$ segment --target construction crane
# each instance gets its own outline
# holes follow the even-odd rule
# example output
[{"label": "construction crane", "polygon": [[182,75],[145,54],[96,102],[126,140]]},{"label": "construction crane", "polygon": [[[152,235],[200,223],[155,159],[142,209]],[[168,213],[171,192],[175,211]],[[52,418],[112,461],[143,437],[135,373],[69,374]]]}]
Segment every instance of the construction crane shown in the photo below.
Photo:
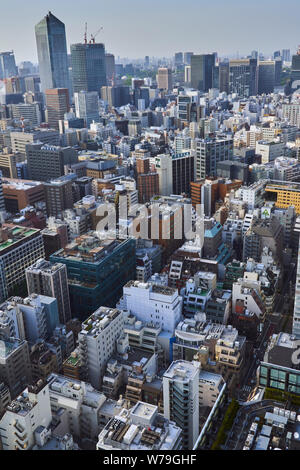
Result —
[{"label": "construction crane", "polygon": [[101,32],[102,29],[103,31],[103,27],[100,27],[98,31],[94,34],[91,35],[90,44],[95,44],[95,39],[97,35]]},{"label": "construction crane", "polygon": [[84,42],[84,44],[87,44],[87,21],[85,24]]}]

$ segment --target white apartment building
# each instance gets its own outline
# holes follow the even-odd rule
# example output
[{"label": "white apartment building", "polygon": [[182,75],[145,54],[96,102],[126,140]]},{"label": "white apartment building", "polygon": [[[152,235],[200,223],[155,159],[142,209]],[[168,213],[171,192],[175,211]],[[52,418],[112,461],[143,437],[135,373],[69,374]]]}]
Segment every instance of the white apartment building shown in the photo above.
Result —
[{"label": "white apartment building", "polygon": [[199,434],[199,379],[200,367],[199,363],[179,360],[172,363],[166,372],[164,373],[163,380],[164,414],[165,418],[174,421],[182,430],[182,443],[183,449],[192,449],[196,441]]},{"label": "white apartment building", "polygon": [[143,322],[152,324],[160,327],[165,331],[173,333],[177,324],[180,321],[182,312],[182,297],[178,295],[178,290],[176,289],[155,284],[146,283],[142,283],[138,281],[129,281],[123,288],[123,296],[119,303],[119,308],[126,310],[135,315],[137,319]]},{"label": "white apartment building", "polygon": [[172,163],[172,159],[171,155],[166,154],[162,154],[155,157],[155,165],[156,171],[159,175],[159,195],[169,196],[173,191]]},{"label": "white apartment building", "polygon": [[116,349],[116,340],[123,334],[124,322],[124,318],[123,314],[120,310],[103,307],[99,307],[82,325],[82,329],[78,336],[80,357],[83,364],[87,372],[88,380],[94,388],[99,389],[101,385],[102,378],[104,374],[107,363]]},{"label": "white apartment building", "polygon": [[50,406],[49,387],[41,381],[35,386],[29,387],[8,406],[5,413],[0,421],[0,438],[2,442],[3,450],[29,450],[36,444],[35,431],[41,426],[48,428],[52,420],[51,410]]}]

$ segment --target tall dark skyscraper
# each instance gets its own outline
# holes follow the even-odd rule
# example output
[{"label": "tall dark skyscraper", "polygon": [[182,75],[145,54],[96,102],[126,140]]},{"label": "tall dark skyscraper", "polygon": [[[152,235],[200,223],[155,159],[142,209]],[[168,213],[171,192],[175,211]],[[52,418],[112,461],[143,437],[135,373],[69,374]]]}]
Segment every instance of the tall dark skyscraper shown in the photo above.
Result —
[{"label": "tall dark skyscraper", "polygon": [[208,91],[213,85],[213,70],[215,63],[215,54],[197,55],[191,55],[191,86],[196,89],[203,91]]},{"label": "tall dark skyscraper", "polygon": [[4,52],[0,53],[0,79],[4,79],[13,77],[17,75],[18,74],[13,51],[9,52]]},{"label": "tall dark skyscraper", "polygon": [[104,44],[100,43],[91,43],[85,44],[80,43],[71,45],[72,72],[74,92],[87,91],[85,92],[96,91],[100,94],[101,87],[106,85],[106,61]]},{"label": "tall dark skyscraper", "polygon": [[230,60],[229,65],[229,93],[236,93],[240,97],[246,98],[257,94],[258,77],[257,66],[257,59],[238,59],[236,60]]},{"label": "tall dark skyscraper", "polygon": [[35,29],[38,57],[41,82],[41,89],[44,93],[46,89],[59,88],[69,88],[69,81],[68,64],[65,25],[50,12],[36,25]]},{"label": "tall dark skyscraper", "polygon": [[291,77],[293,81],[298,80],[300,80],[300,46],[296,54],[292,56],[292,65],[291,69],[292,69]]},{"label": "tall dark skyscraper", "polygon": [[273,93],[274,89],[275,81],[275,61],[260,61],[258,67],[258,93],[260,94],[267,93],[265,94],[272,93]]}]

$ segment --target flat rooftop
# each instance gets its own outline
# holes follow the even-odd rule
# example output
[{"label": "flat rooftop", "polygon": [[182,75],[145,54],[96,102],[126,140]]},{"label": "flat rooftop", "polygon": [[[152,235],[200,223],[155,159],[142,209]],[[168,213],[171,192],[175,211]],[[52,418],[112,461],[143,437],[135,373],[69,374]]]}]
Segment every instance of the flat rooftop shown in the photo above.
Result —
[{"label": "flat rooftop", "polygon": [[38,229],[31,228],[10,224],[3,224],[0,230],[0,235],[1,239],[0,244],[0,255],[4,254],[5,250],[14,247],[18,243],[25,240],[26,238],[38,233],[41,231]]}]

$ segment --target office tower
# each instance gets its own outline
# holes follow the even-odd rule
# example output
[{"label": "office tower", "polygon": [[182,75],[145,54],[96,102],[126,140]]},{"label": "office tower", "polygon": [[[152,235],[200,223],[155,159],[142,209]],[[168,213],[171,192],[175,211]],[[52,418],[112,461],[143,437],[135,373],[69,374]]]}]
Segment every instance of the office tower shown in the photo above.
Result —
[{"label": "office tower", "polygon": [[189,86],[191,82],[191,67],[192,66],[189,65],[185,66],[184,73],[185,71],[184,80],[186,85]]},{"label": "office tower", "polygon": [[190,191],[190,184],[192,180],[193,182],[195,177],[195,173],[194,154],[189,150],[184,150],[181,152],[177,152],[172,158],[172,184],[173,188],[172,193],[180,195],[183,194],[189,195]]},{"label": "office tower", "polygon": [[281,58],[281,52],[278,50],[273,53],[273,57],[274,59],[279,58]]},{"label": "office tower", "polygon": [[26,341],[10,337],[0,332],[0,343],[1,347],[0,362],[0,381],[5,383],[8,387],[13,400],[17,395],[23,391],[27,384],[31,382],[31,369],[30,364],[28,343]]},{"label": "office tower", "polygon": [[164,196],[168,196],[173,193],[173,189],[172,166],[172,159],[171,155],[166,154],[162,154],[155,157],[155,167],[159,177],[159,194]]},{"label": "office tower", "polygon": [[281,55],[283,63],[284,62],[290,62],[291,60],[290,49],[283,49]]},{"label": "office tower", "polygon": [[48,89],[45,91],[46,99],[46,107],[47,121],[50,127],[58,129],[59,127],[59,121],[64,119],[64,115],[68,112],[70,108],[69,103],[69,92],[67,88],[54,88],[52,89]]},{"label": "office tower", "polygon": [[144,63],[145,67],[149,67],[150,63],[150,61],[149,56],[145,56]]},{"label": "office tower", "polygon": [[176,53],[175,54],[174,59],[175,67],[181,67],[179,66],[183,65],[183,54],[182,52],[178,52]]},{"label": "office tower", "polygon": [[5,299],[23,284],[25,280],[25,269],[32,264],[38,259],[44,256],[44,249],[41,231],[37,229],[24,227],[11,224],[3,224],[0,230],[0,277],[1,281],[0,286],[0,300]]},{"label": "office tower", "polygon": [[80,357],[83,365],[86,369],[88,382],[95,388],[99,390],[100,388],[107,363],[115,351],[117,339],[123,334],[124,324],[124,319],[123,312],[119,310],[106,307],[100,307],[89,317],[85,321],[82,325],[82,329],[78,336]]},{"label": "office tower", "polygon": [[153,195],[158,194],[159,190],[159,177],[157,173],[150,171],[150,162],[149,158],[137,158],[137,184],[139,199],[139,203],[145,203],[149,201]]},{"label": "office tower", "polygon": [[83,44],[80,43],[71,45],[72,75],[73,73],[73,87],[74,93],[82,91],[90,92],[91,91],[95,91],[99,93],[102,86],[105,86],[107,82],[106,77],[106,64],[104,44],[100,43]]},{"label": "office tower", "polygon": [[257,59],[241,59],[237,60],[229,60],[229,93],[234,93],[241,97],[246,98],[257,94]]},{"label": "office tower", "polygon": [[50,129],[40,129],[30,132],[10,132],[11,141],[11,145],[13,153],[19,153],[26,158],[26,146],[35,142],[40,142],[51,145],[59,145],[59,135],[58,131]]},{"label": "office tower", "polygon": [[139,119],[130,119],[128,122],[128,135],[134,137],[140,135],[142,131],[142,127],[141,120]]},{"label": "office tower", "polygon": [[66,324],[71,318],[71,313],[66,266],[60,263],[56,263],[52,264],[44,259],[41,259],[26,269],[26,278],[28,293],[30,294],[34,293],[56,298],[57,300],[59,316],[59,320],[61,324]]},{"label": "office tower", "polygon": [[41,83],[41,91],[45,92],[47,89],[58,88],[69,88],[69,81],[68,64],[65,25],[50,12],[36,25],[35,30],[40,75]]},{"label": "office tower", "polygon": [[[292,81],[295,81],[300,80],[300,46],[296,54],[292,56],[291,77]],[[299,88],[299,85],[298,86]]]},{"label": "office tower", "polygon": [[130,103],[130,98],[129,87],[127,86],[105,86],[101,88],[101,99],[105,101],[112,107],[119,107],[127,104]]},{"label": "office tower", "polygon": [[105,54],[105,58],[106,74],[107,82],[110,83],[114,80],[115,76],[115,58],[113,54],[107,53]]},{"label": "office tower", "polygon": [[62,176],[62,177],[52,180],[44,184],[45,190],[45,195],[47,211],[47,216],[50,217],[62,218],[64,210],[69,209],[73,207],[73,201],[72,180]]},{"label": "office tower", "polygon": [[21,103],[23,104],[15,104],[11,105],[11,107],[12,115],[13,119],[21,119],[28,120],[30,124],[31,127],[36,127],[40,125],[41,121],[41,116],[40,107],[38,103],[29,104],[25,104]]},{"label": "office tower", "polygon": [[71,244],[51,255],[50,260],[51,263],[62,263],[67,266],[70,297],[73,316],[81,319],[85,319],[87,315],[95,311],[100,305],[104,304],[110,307],[114,306],[122,294],[122,288],[124,284],[135,277],[136,262],[135,257],[136,244],[134,239],[118,240],[100,240],[95,231],[88,233],[76,238],[76,244]]},{"label": "office tower", "polygon": [[70,164],[74,164],[78,162],[78,152],[74,149],[70,147],[56,147],[45,144],[37,143],[26,146],[26,155],[28,167],[29,178],[39,181],[48,181],[52,179],[58,178],[64,175],[64,166]]},{"label": "office tower", "polygon": [[30,92],[35,93],[40,91],[40,77],[33,76],[29,76],[24,78],[26,92]]},{"label": "office tower", "polygon": [[82,91],[78,93],[74,93],[75,107],[76,113],[76,117],[83,119],[85,124],[85,127],[89,127],[93,121],[98,122],[100,121],[99,112],[99,94],[96,92],[90,92]]},{"label": "office tower", "polygon": [[228,95],[229,91],[229,62],[223,62],[219,64],[219,88],[220,92],[226,92]]},{"label": "office tower", "polygon": [[0,53],[0,80],[6,79],[8,78],[17,76],[18,74],[13,51],[9,52],[4,52]]},{"label": "office tower", "polygon": [[296,337],[298,340],[300,337],[300,246],[298,249],[297,271],[296,277],[295,294],[294,306],[293,323],[292,332]]},{"label": "office tower", "polygon": [[215,176],[217,169],[217,163],[221,161],[227,160],[231,160],[233,157],[233,142],[232,138],[224,137],[219,136],[215,138],[199,139],[196,140],[196,179],[204,179],[207,175]]},{"label": "office tower", "polygon": [[258,51],[254,50],[251,52],[251,58],[254,59],[258,59]]},{"label": "office tower", "polygon": [[212,88],[213,80],[213,68],[215,64],[215,56],[212,54],[205,54],[207,55],[201,54],[203,55],[191,55],[191,86],[196,89],[203,91],[207,91]]},{"label": "office tower", "polygon": [[193,56],[193,52],[185,52],[184,55],[184,64],[186,65],[190,65],[191,61],[191,57]]},{"label": "office tower", "polygon": [[166,67],[162,67],[158,69],[157,80],[157,84],[159,89],[163,89],[167,91],[172,89],[172,70]]},{"label": "office tower", "polygon": [[149,93],[149,89],[148,87],[140,86],[141,87],[136,87],[133,91],[133,102],[136,108],[138,109],[138,101],[142,99],[145,101],[145,108],[148,108],[150,103]]},{"label": "office tower", "polygon": [[282,65],[282,61],[280,57],[275,59],[275,86],[279,86],[281,85],[281,81]]},{"label": "office tower", "polygon": [[163,379],[164,417],[173,421],[182,429],[182,448],[191,450],[196,442],[199,434],[199,376],[200,370],[199,363],[179,360],[172,363],[164,374]]},{"label": "office tower", "polygon": [[173,334],[176,326],[181,319],[182,307],[182,299],[179,295],[177,289],[169,287],[148,283],[141,283],[138,281],[130,281],[123,287],[122,308],[126,309],[139,320],[146,323],[152,323],[166,331]]},{"label": "office tower", "polygon": [[293,125],[294,126],[300,127],[300,104],[296,103],[293,103],[289,104],[283,104],[282,108],[283,114],[283,118],[288,120],[289,124]]},{"label": "office tower", "polygon": [[258,68],[258,94],[269,94],[274,92],[275,80],[275,61],[259,61]]}]

